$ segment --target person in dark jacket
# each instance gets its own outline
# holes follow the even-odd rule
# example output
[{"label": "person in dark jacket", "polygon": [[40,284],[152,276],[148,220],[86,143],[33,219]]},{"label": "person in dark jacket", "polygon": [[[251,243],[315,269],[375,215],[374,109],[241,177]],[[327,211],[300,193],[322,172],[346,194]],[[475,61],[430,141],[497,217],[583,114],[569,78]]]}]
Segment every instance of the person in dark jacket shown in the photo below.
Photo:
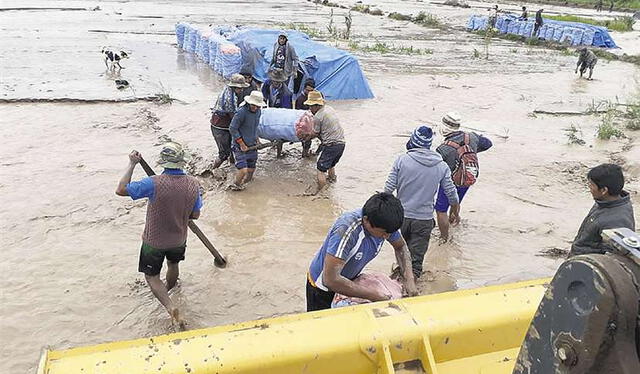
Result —
[{"label": "person in dark jacket", "polygon": [[[492,147],[492,142],[487,138],[481,135],[471,132],[467,133],[460,130],[461,120],[461,116],[455,112],[449,112],[442,119],[442,123],[440,127],[440,133],[444,138],[443,142],[436,150],[442,157],[453,173],[456,169],[459,159],[457,149],[446,142],[452,142],[463,146],[465,135],[469,135],[469,147],[476,153],[482,152]],[[442,188],[439,189],[435,207],[437,218],[437,222],[440,232],[442,241],[446,241],[449,237],[449,223],[457,224],[460,219],[459,215],[448,215],[450,204],[446,194]],[[460,204],[470,187],[460,186],[456,186]]]},{"label": "person in dark jacket", "polygon": [[284,82],[288,79],[281,70],[273,70],[268,73],[269,78],[264,83],[262,87],[262,93],[268,106],[272,108],[285,108],[292,109],[293,105],[292,101],[293,95]]},{"label": "person in dark jacket", "polygon": [[536,37],[538,36],[538,32],[540,28],[543,24],[542,11],[543,13],[544,9],[539,9],[536,13],[535,17],[535,21],[533,33],[532,37]]},{"label": "person in dark jacket", "polygon": [[624,177],[620,166],[613,164],[602,164],[590,170],[587,175],[590,191],[595,203],[583,221],[572,244],[569,256],[593,253],[604,253],[610,249],[603,241],[601,235],[603,230],[617,228],[626,228],[635,231],[635,223],[633,209],[629,193],[623,190],[624,184]]},{"label": "person in dark jacket", "polygon": [[521,20],[527,21],[528,19],[528,14],[526,6],[522,6],[522,13],[520,17]]},{"label": "person in dark jacket", "polygon": [[426,126],[421,126],[415,129],[406,145],[407,152],[399,156],[395,162],[389,175],[384,188],[385,192],[392,193],[396,191],[404,209],[404,219],[401,229],[401,233],[407,244],[411,255],[414,277],[419,278],[422,273],[424,258],[428,248],[432,230],[435,226],[434,215],[434,198],[439,188],[443,190],[451,204],[451,215],[455,217],[459,208],[457,192],[452,180],[450,168],[443,160],[440,154],[430,149],[432,144],[433,136],[432,129]]},{"label": "person in dark jacket", "polygon": [[212,116],[210,120],[211,130],[218,149],[218,155],[213,165],[213,169],[220,167],[228,158],[232,165],[235,161],[231,149],[231,136],[229,132],[229,126],[238,108],[242,102],[244,97],[243,92],[249,86],[245,81],[244,77],[238,74],[233,74],[230,81],[225,88],[219,95],[212,108]]}]

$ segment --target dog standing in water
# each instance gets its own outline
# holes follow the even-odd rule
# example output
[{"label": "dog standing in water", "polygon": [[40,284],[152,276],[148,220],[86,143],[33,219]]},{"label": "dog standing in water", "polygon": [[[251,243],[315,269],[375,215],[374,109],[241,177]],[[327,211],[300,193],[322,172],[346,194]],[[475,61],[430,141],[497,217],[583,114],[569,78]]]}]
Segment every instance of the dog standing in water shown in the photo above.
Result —
[{"label": "dog standing in water", "polygon": [[120,64],[121,60],[129,58],[128,54],[124,51],[116,52],[103,48],[101,52],[104,58],[105,66],[110,70],[114,70],[117,66],[119,71],[124,68]]}]

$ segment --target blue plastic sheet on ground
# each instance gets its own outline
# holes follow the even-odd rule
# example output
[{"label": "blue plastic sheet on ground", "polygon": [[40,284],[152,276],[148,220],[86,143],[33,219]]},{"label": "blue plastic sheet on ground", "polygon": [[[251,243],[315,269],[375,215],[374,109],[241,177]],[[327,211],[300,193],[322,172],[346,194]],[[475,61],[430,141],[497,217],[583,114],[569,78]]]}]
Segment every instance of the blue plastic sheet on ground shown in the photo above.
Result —
[{"label": "blue plastic sheet on ground", "polygon": [[[544,19],[543,24],[538,31],[537,37],[540,39],[564,43],[573,46],[578,46],[582,45],[606,48],[618,48],[608,32],[607,28],[598,26],[575,22],[556,21],[548,19]],[[501,33],[506,33],[524,36],[525,37],[533,37],[534,21],[531,19],[525,21],[512,14],[500,15],[496,18],[495,28]],[[488,23],[488,16],[472,15],[467,23],[467,29],[472,30],[485,30]]]},{"label": "blue plastic sheet on ground", "polygon": [[304,110],[299,110],[280,108],[262,108],[258,129],[258,137],[272,141],[277,140],[283,140],[291,142],[295,142],[300,141],[296,135],[295,124],[305,112]]}]

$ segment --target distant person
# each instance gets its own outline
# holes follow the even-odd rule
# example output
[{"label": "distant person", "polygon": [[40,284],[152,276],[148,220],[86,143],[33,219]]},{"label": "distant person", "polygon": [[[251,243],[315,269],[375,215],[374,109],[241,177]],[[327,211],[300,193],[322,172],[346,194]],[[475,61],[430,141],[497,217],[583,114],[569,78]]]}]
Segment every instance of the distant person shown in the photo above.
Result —
[{"label": "distant person", "polygon": [[[305,110],[309,110],[309,106],[304,103],[308,98],[308,94],[315,89],[315,81],[310,78],[305,81],[303,91],[295,101],[295,109]],[[312,143],[310,139],[302,142],[303,148],[302,157],[310,157],[310,151]]]},{"label": "distant person", "polygon": [[260,91],[253,91],[249,96],[245,96],[244,101],[245,104],[237,111],[230,125],[230,131],[232,139],[232,148],[235,158],[235,164],[237,171],[234,183],[229,187],[233,191],[240,191],[245,188],[245,184],[251,181],[256,168],[258,153],[256,149],[251,150],[248,148],[258,145],[258,137],[257,130],[261,114],[261,108],[267,106],[264,102],[263,96]]},{"label": "distant person", "polygon": [[296,77],[299,60],[294,48],[288,41],[287,33],[281,32],[274,46],[271,62],[268,71],[277,70],[284,71],[285,81],[288,82],[291,76]]},{"label": "distant person", "polygon": [[234,160],[231,150],[231,136],[229,132],[229,126],[239,106],[244,99],[243,93],[245,89],[249,87],[242,75],[238,74],[233,74],[228,84],[219,95],[212,109],[212,116],[210,121],[211,127],[211,131],[218,149],[218,155],[213,165],[213,169],[220,167],[223,162],[229,159],[232,164]]},{"label": "distant person", "polygon": [[603,8],[603,0],[598,0],[597,5],[596,3],[596,8],[597,12],[601,12]]},{"label": "distant person", "polygon": [[[145,273],[145,278],[153,294],[161,303],[175,322],[183,329],[184,323],[177,308],[170,298],[168,292],[176,285],[179,274],[179,262],[185,259],[188,221],[192,219],[198,219],[203,205],[199,190],[199,182],[193,177],[187,176],[183,170],[188,156],[180,144],[174,142],[164,143],[161,151],[159,164],[164,168],[163,174],[145,178],[139,181],[130,182],[136,164],[143,158],[139,152],[133,150],[129,155],[129,164],[116,189],[116,194],[120,196],[129,196],[134,200],[148,198],[145,227],[142,236],[142,244],[139,257],[139,272]],[[167,261],[166,284],[161,281],[160,274],[165,257]]]},{"label": "distant person", "polygon": [[431,233],[435,226],[434,213],[434,200],[439,188],[443,190],[451,206],[451,216],[456,221],[459,208],[457,190],[451,178],[451,170],[443,160],[440,154],[430,149],[433,141],[433,130],[426,126],[420,126],[414,130],[406,146],[407,152],[399,156],[396,160],[389,175],[384,188],[385,192],[392,193],[396,191],[404,209],[404,218],[401,230],[402,235],[408,246],[411,256],[413,273],[416,279],[422,275],[424,257],[428,249]]},{"label": "distant person", "polygon": [[249,96],[252,91],[259,90],[261,89],[260,82],[256,80],[253,76],[253,71],[249,68],[244,66],[240,72],[240,73],[245,79],[246,82],[249,86],[245,88],[243,92],[242,97],[247,96]]},{"label": "distant person", "polygon": [[491,27],[495,27],[497,20],[498,14],[500,11],[498,6],[497,4],[493,7],[488,9],[489,12],[492,12],[488,18],[488,22]]},{"label": "distant person", "polygon": [[[487,138],[473,132],[465,132],[460,129],[461,117],[457,112],[450,112],[443,117],[440,132],[444,138],[443,142],[436,150],[442,157],[452,172],[452,179],[456,187],[458,198],[460,205],[470,186],[475,183],[479,175],[479,167],[477,153],[483,152],[492,147],[492,142]],[[441,240],[446,241],[449,237],[449,223],[456,224],[460,221],[459,214],[450,216],[448,212],[451,204],[445,190],[440,187],[435,206],[437,222],[441,235]]]},{"label": "distant person", "polygon": [[590,80],[592,79],[593,70],[598,60],[597,56],[590,50],[586,47],[580,49],[579,59],[576,66],[575,73],[578,73],[578,68],[580,71],[580,79],[588,68],[589,70],[589,75],[587,79]]},{"label": "distant person", "polygon": [[269,77],[264,83],[261,90],[266,102],[267,106],[273,108],[284,108],[293,109],[293,94],[284,82],[288,79],[281,70],[273,70],[268,72]]},{"label": "distant person", "polygon": [[613,11],[614,5],[614,0],[611,0],[610,3],[609,12],[611,13]]},{"label": "distant person", "polygon": [[307,311],[329,309],[336,292],[348,297],[356,297],[372,301],[390,300],[391,294],[382,292],[378,289],[371,289],[358,284],[353,281],[362,271],[379,253],[385,239],[392,245],[403,276],[403,284],[406,294],[413,296],[418,294],[411,268],[408,248],[399,231],[403,220],[403,210],[401,202],[390,193],[377,193],[369,198],[361,209],[342,214],[331,227],[323,244],[311,262],[307,276],[306,289]]},{"label": "distant person", "polygon": [[520,17],[521,20],[527,21],[528,19],[528,14],[526,6],[522,6],[522,13]]},{"label": "distant person", "polygon": [[314,116],[314,135],[302,140],[308,141],[317,136],[321,142],[321,152],[318,158],[316,175],[317,185],[314,191],[307,194],[315,195],[319,192],[329,183],[333,183],[337,181],[337,177],[335,168],[342,156],[345,148],[345,143],[344,131],[341,125],[337,114],[334,109],[327,105],[321,92],[315,90],[308,93],[308,98],[304,104],[309,106],[309,109]]},{"label": "distant person", "polygon": [[604,253],[609,249],[603,241],[601,235],[603,230],[618,228],[627,228],[635,232],[635,223],[633,209],[629,193],[623,190],[624,184],[624,177],[620,166],[612,164],[602,164],[595,167],[588,172],[587,177],[590,192],[595,201],[595,203],[583,221],[572,244],[569,256],[593,253]]},{"label": "distant person", "polygon": [[543,24],[543,19],[542,14],[544,10],[545,9],[539,9],[536,13],[535,17],[535,21],[533,33],[532,37],[536,37],[538,36],[538,32],[540,28]]}]

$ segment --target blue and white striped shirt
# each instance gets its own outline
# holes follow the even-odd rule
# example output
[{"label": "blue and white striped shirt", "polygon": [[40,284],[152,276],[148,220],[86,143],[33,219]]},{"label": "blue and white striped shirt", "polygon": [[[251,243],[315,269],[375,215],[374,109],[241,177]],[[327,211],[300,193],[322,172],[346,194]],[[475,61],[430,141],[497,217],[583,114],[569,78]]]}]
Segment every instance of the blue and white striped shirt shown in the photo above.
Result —
[{"label": "blue and white striped shirt", "polygon": [[[338,218],[330,230],[322,246],[311,263],[309,271],[309,275],[314,286],[323,290],[328,291],[328,289],[324,284],[322,279],[325,255],[329,254],[345,261],[345,264],[341,272],[342,276],[352,280],[358,276],[367,264],[377,256],[385,239],[375,237],[367,232],[364,228],[362,222],[362,209],[357,210],[345,213]],[[401,238],[400,232],[396,231],[389,236],[388,241],[393,242]]]}]

